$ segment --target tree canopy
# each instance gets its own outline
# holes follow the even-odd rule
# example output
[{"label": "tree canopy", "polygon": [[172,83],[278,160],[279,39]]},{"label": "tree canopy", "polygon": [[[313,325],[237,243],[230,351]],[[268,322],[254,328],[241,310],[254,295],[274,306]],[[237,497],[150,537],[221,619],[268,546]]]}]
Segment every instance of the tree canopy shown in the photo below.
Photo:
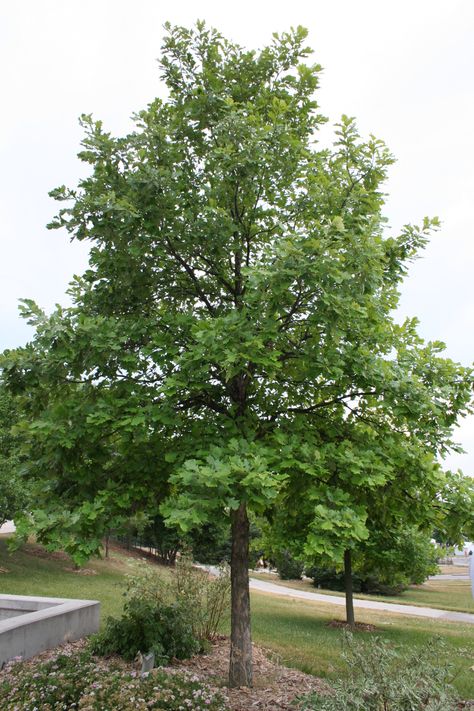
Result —
[{"label": "tree canopy", "polygon": [[[383,214],[383,183],[393,159],[380,139],[361,140],[353,119],[344,116],[336,128],[334,146],[320,149],[315,138],[323,121],[315,99],[320,67],[310,63],[304,28],[273,36],[271,44],[258,52],[245,50],[199,22],[193,30],[168,26],[160,63],[168,98],[156,100],[135,116],[135,131],[115,139],[90,115],[81,118],[85,136],[79,158],[91,167],[76,189],[61,187],[51,193],[63,205],[50,227],[67,229],[72,238],[91,243],[89,269],[70,284],[71,306],[47,316],[31,301],[24,302],[24,315],[37,327],[33,343],[3,357],[4,378],[13,392],[22,395],[27,414],[23,428],[31,443],[30,476],[39,483],[36,528],[44,540],[64,537],[90,555],[105,531],[135,511],[160,510],[170,523],[187,530],[226,515],[232,526],[232,620],[230,684],[252,684],[248,569],[249,510],[264,516],[286,488],[305,478],[314,482],[313,513],[336,525],[364,531],[366,513],[332,483],[330,468],[322,468],[324,446],[344,437],[343,428],[357,422],[358,434],[380,449],[394,430],[408,447],[415,441],[434,454],[449,449],[455,419],[468,411],[472,373],[441,356],[442,343],[423,344],[413,319],[399,326],[392,316],[408,264],[422,248],[437,220],[424,219],[420,226],[406,225],[398,236],[389,234]],[[382,486],[397,468],[389,457],[362,455],[346,446],[345,475],[353,488]]]}]

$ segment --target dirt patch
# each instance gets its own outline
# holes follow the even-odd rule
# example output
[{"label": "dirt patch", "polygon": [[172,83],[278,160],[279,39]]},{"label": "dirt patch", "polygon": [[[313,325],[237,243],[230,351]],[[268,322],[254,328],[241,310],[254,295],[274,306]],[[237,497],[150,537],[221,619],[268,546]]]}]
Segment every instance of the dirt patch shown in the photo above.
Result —
[{"label": "dirt patch", "polygon": [[316,691],[327,694],[329,686],[322,680],[308,674],[282,666],[275,654],[268,650],[254,645],[253,649],[254,665],[254,688],[230,689],[226,687],[229,661],[229,642],[226,638],[214,642],[209,653],[196,656],[189,660],[176,662],[171,666],[164,669],[168,672],[184,670],[195,675],[203,682],[214,688],[218,688],[225,697],[231,711],[248,711],[253,708],[262,711],[288,711],[295,708],[293,703],[297,696]]},{"label": "dirt patch", "polygon": [[372,632],[377,631],[377,626],[367,623],[362,623],[356,622],[354,628],[350,626],[347,622],[339,620],[334,619],[328,622],[326,626],[332,628],[345,629],[349,631],[353,631],[353,630],[365,632]]},{"label": "dirt patch", "polygon": [[8,569],[1,567],[0,568],[0,574],[6,574],[10,572]]},{"label": "dirt patch", "polygon": [[93,569],[89,568],[77,568],[67,567],[63,569],[67,572],[73,573],[79,575],[88,576],[93,575],[97,575],[97,571]]}]

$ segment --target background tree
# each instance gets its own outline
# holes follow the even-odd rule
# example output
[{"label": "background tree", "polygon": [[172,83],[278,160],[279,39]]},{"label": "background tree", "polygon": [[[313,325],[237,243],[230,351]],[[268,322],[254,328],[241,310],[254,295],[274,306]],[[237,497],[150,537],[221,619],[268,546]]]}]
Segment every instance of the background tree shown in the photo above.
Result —
[{"label": "background tree", "polygon": [[446,483],[439,497],[440,507],[443,513],[436,523],[434,534],[435,539],[440,543],[450,546],[462,546],[465,540],[474,541],[474,480],[472,476],[464,475],[461,471],[453,472],[447,471],[446,476]]},{"label": "background tree", "polygon": [[[439,447],[442,451],[446,443],[441,430],[438,434],[436,447],[430,445],[434,424],[431,418],[426,422],[406,420],[401,430],[394,413],[389,427],[376,409],[366,409],[355,419],[352,406],[351,412],[337,427],[333,419],[324,435],[319,450],[319,471],[289,479],[281,491],[278,512],[274,518],[270,536],[274,549],[289,547],[293,556],[306,564],[308,575],[313,578],[316,585],[335,585],[346,594],[346,622],[355,626],[353,592],[384,592],[395,595],[411,582],[421,582],[436,570],[435,552],[429,541],[434,527],[450,525],[460,535],[459,521],[454,519],[451,511],[455,500],[459,505],[456,509],[465,521],[469,510],[466,504],[466,491],[454,484],[452,476],[443,472],[435,457]],[[443,377],[437,384],[431,377],[429,397],[437,398],[437,388],[444,389]]]},{"label": "background tree", "polygon": [[27,483],[21,475],[21,466],[23,459],[21,450],[22,444],[20,436],[14,433],[14,426],[20,418],[19,406],[0,381],[0,526],[20,513],[25,509],[28,497],[27,491],[28,487]]},{"label": "background tree", "polygon": [[[30,476],[47,488],[42,511],[55,506],[56,531],[73,526],[76,539],[86,538],[90,553],[106,529],[134,510],[160,510],[171,526],[187,531],[224,516],[231,525],[232,602],[230,680],[232,686],[253,684],[248,577],[249,511],[260,517],[270,510],[284,485],[305,475],[318,482],[320,449],[329,430],[351,407],[358,417],[367,407],[380,409],[388,429],[394,415],[410,435],[416,432],[416,420],[424,423],[425,439],[446,441],[458,414],[466,411],[470,382],[468,371],[435,357],[436,347],[423,351],[412,321],[399,328],[389,316],[398,300],[398,283],[433,225],[426,219],[420,228],[408,226],[396,237],[384,236],[382,183],[392,159],[380,140],[361,141],[351,119],[343,117],[332,149],[320,150],[314,140],[322,121],[314,96],[320,67],[307,64],[306,32],[301,27],[277,37],[260,52],[246,51],[200,23],[192,30],[169,27],[160,63],[169,98],[155,101],[136,116],[136,130],[123,138],[114,138],[89,116],[82,117],[86,135],[80,156],[92,169],[76,191],[61,187],[52,196],[65,203],[52,227],[65,227],[73,238],[91,242],[90,268],[71,285],[72,306],[47,317],[30,301],[24,311],[37,328],[33,344],[3,359],[4,374],[11,388],[27,394],[30,423],[24,425],[31,442]],[[357,516],[348,521],[339,491],[327,480],[323,505],[340,528],[359,525]],[[354,490],[365,480],[360,466],[352,475]],[[428,379],[442,380],[445,386],[431,395]],[[41,528],[46,541],[50,535],[46,522]]]}]

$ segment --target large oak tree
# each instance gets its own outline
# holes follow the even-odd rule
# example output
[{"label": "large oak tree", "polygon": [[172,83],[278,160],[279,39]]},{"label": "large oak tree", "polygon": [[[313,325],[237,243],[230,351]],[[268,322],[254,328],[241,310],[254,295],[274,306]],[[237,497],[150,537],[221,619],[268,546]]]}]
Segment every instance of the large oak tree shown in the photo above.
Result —
[{"label": "large oak tree", "polygon": [[[51,226],[66,228],[73,238],[90,242],[90,268],[71,285],[72,306],[46,317],[33,302],[25,302],[25,312],[37,328],[32,344],[4,358],[4,377],[14,391],[23,393],[30,421],[24,425],[31,442],[30,475],[42,484],[36,525],[44,540],[84,541],[83,556],[99,545],[101,534],[134,511],[160,509],[167,519],[185,530],[222,516],[230,518],[232,533],[232,614],[230,684],[252,685],[250,614],[248,579],[249,510],[263,515],[271,508],[285,483],[302,475],[318,477],[318,453],[325,431],[351,411],[377,410],[387,432],[393,419],[409,439],[421,421],[425,439],[446,441],[458,414],[464,411],[469,395],[469,373],[438,356],[437,347],[422,350],[414,321],[398,327],[389,314],[397,306],[398,287],[409,262],[425,242],[432,223],[426,219],[420,228],[408,226],[398,235],[384,234],[382,185],[392,158],[380,140],[361,141],[353,120],[343,116],[331,148],[321,149],[315,140],[323,119],[314,98],[320,67],[307,63],[306,32],[301,28],[275,37],[269,46],[258,52],[244,50],[199,23],[194,30],[169,27],[160,62],[168,98],[155,100],[135,117],[136,130],[116,139],[88,115],[81,119],[86,133],[80,158],[92,168],[76,189],[58,188],[52,195],[65,204]],[[360,468],[352,480],[356,489],[364,475]]]}]

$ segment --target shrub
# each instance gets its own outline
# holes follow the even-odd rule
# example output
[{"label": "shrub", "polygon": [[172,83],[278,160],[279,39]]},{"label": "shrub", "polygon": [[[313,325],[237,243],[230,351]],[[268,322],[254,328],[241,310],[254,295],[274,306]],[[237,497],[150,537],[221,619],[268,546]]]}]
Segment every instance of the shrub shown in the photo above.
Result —
[{"label": "shrub", "polygon": [[119,619],[109,618],[103,631],[93,637],[90,644],[92,653],[103,655],[119,654],[126,660],[133,660],[138,652],[154,652],[156,665],[166,664],[170,658],[187,658],[202,650],[205,640],[211,640],[216,637],[221,623],[230,610],[230,574],[228,566],[220,566],[218,577],[211,577],[206,571],[194,566],[190,558],[184,556],[176,563],[176,571],[169,578],[149,567],[144,567],[139,574],[128,577],[123,616]]},{"label": "shrub", "polygon": [[304,564],[294,559],[288,550],[282,550],[274,556],[274,560],[280,579],[284,580],[301,579],[304,568]]},{"label": "shrub", "polygon": [[206,571],[195,567],[189,557],[183,556],[177,561],[176,572],[173,582],[174,593],[191,626],[194,635],[201,640],[211,640],[217,636],[221,624],[230,612],[230,590],[231,586],[229,566],[223,564],[218,567],[218,575],[214,577],[210,576]]},{"label": "shrub", "polygon": [[451,684],[453,674],[451,665],[443,660],[444,646],[440,640],[433,640],[423,647],[407,654],[401,649],[396,649],[384,640],[375,638],[369,642],[356,644],[350,634],[345,634],[343,658],[348,667],[349,678],[333,683],[333,693],[325,695],[314,693],[302,699],[300,708],[309,711],[455,711],[458,707]]},{"label": "shrub", "polygon": [[181,659],[188,658],[200,650],[201,645],[194,635],[191,627],[179,604],[166,605],[137,597],[132,597],[125,603],[123,616],[119,619],[107,618],[105,629],[91,639],[90,648],[94,654],[105,655],[120,654],[125,660],[133,660],[139,652],[146,653],[150,651],[154,653],[156,666],[165,664],[173,657]]},{"label": "shrub", "polygon": [[408,586],[402,582],[384,582],[377,578],[377,577],[369,575],[365,577],[361,577],[361,592],[367,594],[394,596],[401,594]]},{"label": "shrub", "polygon": [[[344,591],[345,589],[344,573],[339,572],[332,568],[315,567],[305,569],[306,575],[311,578],[314,586],[320,588],[337,591]],[[361,592],[361,582],[357,575],[353,575],[353,592]]]},{"label": "shrub", "polygon": [[201,683],[196,677],[179,674],[167,675],[157,670],[147,675],[141,676],[113,664],[101,668],[89,653],[67,655],[63,654],[45,663],[16,663],[7,667],[0,685],[0,695],[3,709],[10,711],[62,711],[66,709],[76,709],[80,711],[142,711],[158,710],[177,711],[184,708],[188,711],[227,711],[223,698]]},{"label": "shrub", "polygon": [[436,547],[432,544],[429,535],[410,527],[405,527],[395,531],[374,531],[371,536],[354,558],[354,565],[357,572],[366,580],[375,579],[380,583],[389,587],[402,589],[411,584],[421,584],[431,575],[438,572]]},{"label": "shrub", "polygon": [[[374,576],[369,575],[365,576],[360,573],[354,573],[352,577],[353,589],[353,593],[359,593],[385,595],[390,596],[399,594],[406,589],[406,585],[395,582],[391,584],[382,582]],[[336,591],[345,592],[345,582],[344,573],[331,568],[313,567],[306,570],[306,575],[312,578],[315,587]]]},{"label": "shrub", "polygon": [[133,576],[129,576],[126,597],[133,597],[156,604],[178,604],[181,613],[188,621],[196,638],[200,640],[211,640],[216,637],[223,620],[230,614],[230,567],[224,563],[217,567],[218,575],[212,576],[204,569],[195,566],[189,555],[182,555],[176,562],[175,571],[167,579],[159,572],[148,567]]}]

